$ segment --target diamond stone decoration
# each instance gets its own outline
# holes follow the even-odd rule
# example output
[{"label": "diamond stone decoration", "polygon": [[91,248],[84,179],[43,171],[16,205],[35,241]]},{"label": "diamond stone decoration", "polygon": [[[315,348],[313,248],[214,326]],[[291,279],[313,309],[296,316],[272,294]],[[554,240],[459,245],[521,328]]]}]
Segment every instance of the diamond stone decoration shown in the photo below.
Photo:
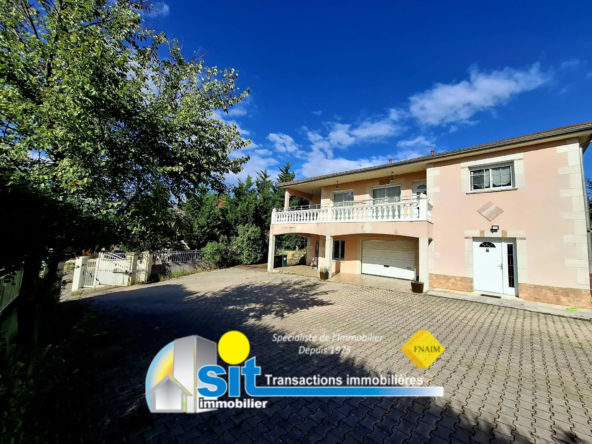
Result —
[{"label": "diamond stone decoration", "polygon": [[489,201],[479,209],[478,212],[489,221],[491,222],[492,221],[503,212],[503,209],[502,209],[494,204],[490,201]]}]

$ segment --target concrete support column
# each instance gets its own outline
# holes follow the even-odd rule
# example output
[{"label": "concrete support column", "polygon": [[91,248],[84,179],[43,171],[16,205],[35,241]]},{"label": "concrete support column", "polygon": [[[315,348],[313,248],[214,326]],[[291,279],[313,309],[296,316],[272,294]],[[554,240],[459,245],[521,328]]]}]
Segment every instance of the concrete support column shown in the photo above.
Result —
[{"label": "concrete support column", "polygon": [[272,271],[274,267],[275,245],[276,240],[276,236],[270,233],[269,245],[268,256],[268,264],[267,269],[268,271]]},{"label": "concrete support column", "polygon": [[284,208],[284,209],[288,209],[290,205],[290,197],[291,197],[290,193],[288,189],[285,190]]},{"label": "concrete support column", "polygon": [[419,238],[419,278],[424,284],[424,292],[426,292],[430,289],[429,282],[428,256],[429,252],[429,240],[427,237]]},{"label": "concrete support column", "polygon": [[333,273],[332,272],[332,267],[333,245],[333,240],[332,236],[327,235],[326,237],[325,244],[325,251],[324,266],[326,266],[329,272],[329,278],[331,278]]},{"label": "concrete support column", "polygon": [[73,276],[72,291],[80,290],[83,286],[82,272],[84,267],[83,267],[87,262],[89,258],[84,256],[82,257],[77,257],[75,263],[74,271]]},{"label": "concrete support column", "polygon": [[311,265],[311,262],[314,256],[314,250],[316,239],[315,241],[313,237],[309,237],[307,240],[306,253],[306,265],[309,266]]}]

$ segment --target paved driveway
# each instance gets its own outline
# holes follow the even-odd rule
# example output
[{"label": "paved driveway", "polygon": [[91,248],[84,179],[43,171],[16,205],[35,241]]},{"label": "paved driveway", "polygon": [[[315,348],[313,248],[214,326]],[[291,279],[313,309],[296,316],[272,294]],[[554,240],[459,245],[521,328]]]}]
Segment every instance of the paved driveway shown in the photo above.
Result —
[{"label": "paved driveway", "polygon": [[[104,442],[338,442],[592,442],[592,326],[590,322],[446,298],[399,293],[335,283],[322,283],[311,278],[267,273],[243,269],[232,269],[212,272],[68,303],[90,305],[100,311],[102,322],[92,353],[98,365],[89,377],[89,411],[81,413],[88,416],[89,436],[97,436]],[[245,333],[251,342],[251,352],[265,373],[276,376],[339,375],[375,375],[391,373],[422,377],[432,385],[444,386],[444,398],[288,398],[271,400],[266,410],[226,410],[197,415],[149,414],[144,397],[144,384],[147,368],[158,350],[176,338],[196,334],[217,341],[224,332],[236,329]],[[334,343],[351,347],[349,356],[299,354],[300,343],[273,344],[273,333],[323,334],[328,333],[383,335],[383,341],[372,343]],[[419,329],[428,329],[447,349],[429,369],[419,371],[399,349]]]}]

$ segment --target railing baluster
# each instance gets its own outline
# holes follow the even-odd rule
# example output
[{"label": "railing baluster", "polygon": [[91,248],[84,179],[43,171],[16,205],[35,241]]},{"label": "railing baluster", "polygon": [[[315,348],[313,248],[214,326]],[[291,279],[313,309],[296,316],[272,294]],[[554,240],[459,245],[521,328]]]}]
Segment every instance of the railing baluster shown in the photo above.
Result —
[{"label": "railing baluster", "polygon": [[274,210],[271,216],[271,224],[302,223],[331,223],[373,221],[423,220],[431,221],[432,205],[428,200],[425,205],[425,210],[420,209],[423,200],[413,199],[387,203],[384,199],[368,204],[348,205],[323,207],[319,205],[313,205],[287,209]]}]

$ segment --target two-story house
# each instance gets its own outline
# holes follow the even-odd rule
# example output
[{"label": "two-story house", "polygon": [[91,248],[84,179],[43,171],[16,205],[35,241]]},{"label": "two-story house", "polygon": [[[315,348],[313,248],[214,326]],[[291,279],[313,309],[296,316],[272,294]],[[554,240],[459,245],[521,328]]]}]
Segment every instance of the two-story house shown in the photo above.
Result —
[{"label": "two-story house", "polygon": [[[271,222],[268,270],[272,270],[276,235],[293,234],[308,237],[307,262],[328,267],[332,275],[338,273],[366,274],[411,280],[417,277],[424,282],[424,291],[433,288],[497,295],[512,295],[526,300],[590,308],[590,247],[588,207],[582,158],[591,140],[592,122],[589,122],[447,152],[371,167],[299,180],[280,184],[285,190],[285,207],[274,211]],[[289,208],[290,196],[299,196],[309,200],[310,206]]]}]

